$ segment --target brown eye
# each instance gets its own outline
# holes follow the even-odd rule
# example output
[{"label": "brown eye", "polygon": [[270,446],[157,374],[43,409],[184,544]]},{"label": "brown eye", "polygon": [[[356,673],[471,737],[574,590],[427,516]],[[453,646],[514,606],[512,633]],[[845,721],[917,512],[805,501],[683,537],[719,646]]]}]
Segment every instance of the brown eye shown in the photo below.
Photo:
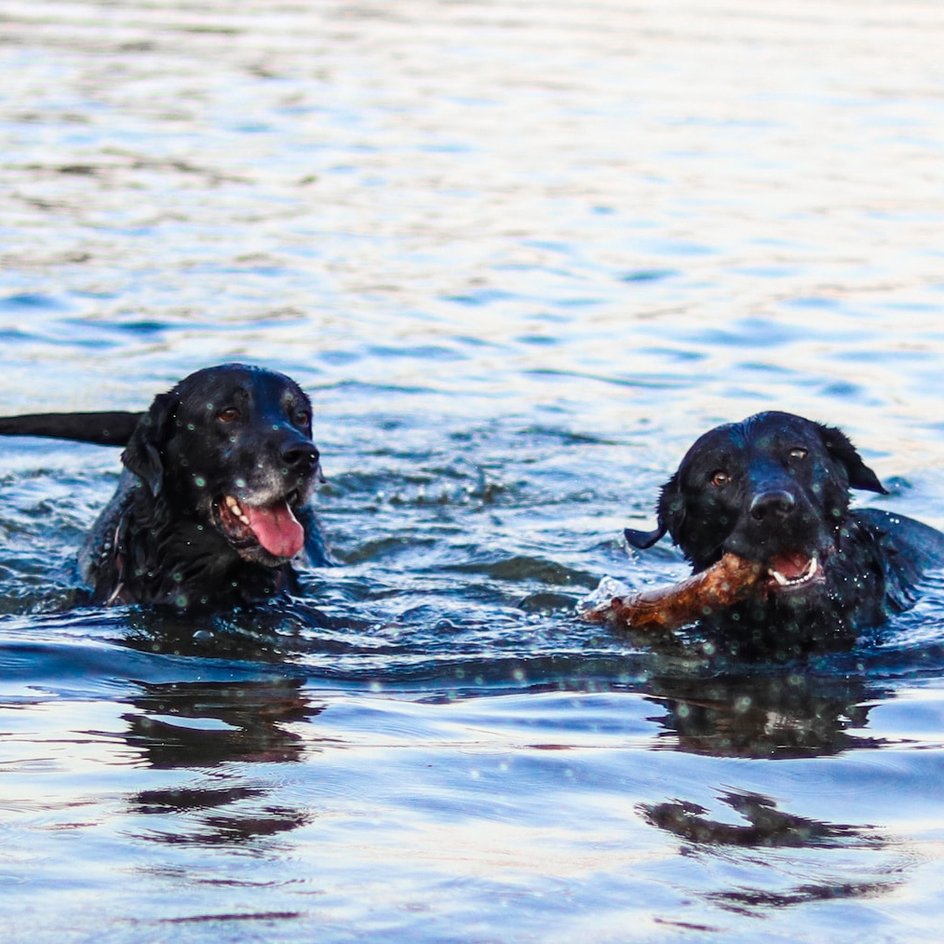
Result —
[{"label": "brown eye", "polygon": [[240,413],[236,407],[228,407],[221,410],[217,415],[217,419],[224,423],[230,423],[239,419]]},{"label": "brown eye", "polygon": [[790,450],[788,455],[790,459],[797,460],[805,459],[808,453],[807,449],[800,447],[795,447]]},{"label": "brown eye", "polygon": [[293,415],[293,422],[297,425],[307,427],[311,421],[311,414],[304,410],[298,410]]},{"label": "brown eye", "polygon": [[719,488],[727,486],[731,481],[731,477],[725,470],[716,470],[711,476],[710,480],[712,485]]}]

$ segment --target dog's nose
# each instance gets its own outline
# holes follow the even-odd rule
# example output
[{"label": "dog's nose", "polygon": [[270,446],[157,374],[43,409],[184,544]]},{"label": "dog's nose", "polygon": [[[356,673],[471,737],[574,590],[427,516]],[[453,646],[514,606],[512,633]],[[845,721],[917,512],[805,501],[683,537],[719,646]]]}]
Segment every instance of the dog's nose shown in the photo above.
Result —
[{"label": "dog's nose", "polygon": [[281,451],[280,455],[283,462],[288,469],[297,472],[306,472],[315,468],[318,464],[320,457],[318,449],[311,443],[296,443],[284,445]]},{"label": "dog's nose", "polygon": [[786,518],[794,510],[796,503],[794,496],[786,490],[769,490],[756,495],[750,503],[750,512],[753,518],[759,521],[769,518]]}]

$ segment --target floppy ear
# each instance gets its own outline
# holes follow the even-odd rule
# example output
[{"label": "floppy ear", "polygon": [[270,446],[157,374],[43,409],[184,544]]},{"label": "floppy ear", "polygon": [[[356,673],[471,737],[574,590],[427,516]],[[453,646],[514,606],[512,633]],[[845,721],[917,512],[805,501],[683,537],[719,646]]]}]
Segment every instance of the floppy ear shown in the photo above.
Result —
[{"label": "floppy ear", "polygon": [[848,437],[841,431],[834,427],[820,426],[820,432],[823,443],[831,456],[843,466],[847,474],[850,488],[872,491],[881,494],[888,494],[875,473],[866,465]]},{"label": "floppy ear", "polygon": [[662,488],[657,508],[657,529],[647,532],[626,528],[623,535],[631,546],[638,549],[646,549],[652,546],[668,532],[674,539],[684,520],[685,511],[676,473]]},{"label": "floppy ear", "polygon": [[627,543],[631,546],[638,549],[646,549],[652,546],[665,535],[666,529],[659,527],[654,530],[649,532],[627,528],[623,530]]},{"label": "floppy ear", "polygon": [[163,483],[164,467],[161,453],[166,442],[176,400],[170,393],[158,395],[147,412],[136,426],[122,454],[122,462],[130,471],[142,479],[155,497],[160,493]]}]

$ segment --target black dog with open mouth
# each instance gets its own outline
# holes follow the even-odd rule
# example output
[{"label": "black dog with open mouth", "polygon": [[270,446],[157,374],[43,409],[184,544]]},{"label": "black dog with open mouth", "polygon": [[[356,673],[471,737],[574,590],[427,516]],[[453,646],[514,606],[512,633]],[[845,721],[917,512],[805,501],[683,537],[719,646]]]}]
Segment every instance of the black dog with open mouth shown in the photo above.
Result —
[{"label": "black dog with open mouth", "polygon": [[902,611],[914,602],[914,587],[927,568],[944,565],[944,534],[915,520],[876,509],[850,510],[850,488],[885,494],[882,484],[842,432],[792,414],[766,411],[738,423],[722,425],[704,434],[691,447],[661,493],[657,508],[658,526],[653,532],[624,531],[629,545],[645,549],[668,533],[697,574],[730,552],[762,565],[766,577],[744,602],[706,617],[706,625],[718,631],[726,647],[735,652],[774,648],[788,655],[848,643],[859,631],[882,624],[889,612]]},{"label": "black dog with open mouth", "polygon": [[222,607],[260,602],[297,589],[297,576],[290,562],[305,549],[314,564],[328,563],[319,527],[307,502],[321,477],[318,449],[312,441],[310,400],[293,380],[282,374],[253,366],[225,364],[192,373],[167,393],[158,395],[146,413],[43,414],[0,419],[0,433],[45,436],[114,445],[126,444],[122,457],[125,469],[116,492],[92,528],[78,556],[82,576],[92,588],[94,602],[166,604],[177,608]]}]

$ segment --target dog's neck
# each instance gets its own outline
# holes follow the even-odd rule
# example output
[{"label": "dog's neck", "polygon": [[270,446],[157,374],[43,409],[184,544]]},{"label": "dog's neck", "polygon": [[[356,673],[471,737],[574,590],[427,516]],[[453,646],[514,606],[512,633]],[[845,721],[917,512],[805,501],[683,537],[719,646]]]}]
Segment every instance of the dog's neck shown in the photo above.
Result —
[{"label": "dog's neck", "polygon": [[197,519],[173,517],[143,489],[133,489],[118,521],[113,540],[103,553],[97,571],[94,593],[95,601],[109,603],[148,603],[189,610],[242,606],[279,598],[296,587],[296,576],[289,563],[273,567],[243,560],[211,523]]}]

